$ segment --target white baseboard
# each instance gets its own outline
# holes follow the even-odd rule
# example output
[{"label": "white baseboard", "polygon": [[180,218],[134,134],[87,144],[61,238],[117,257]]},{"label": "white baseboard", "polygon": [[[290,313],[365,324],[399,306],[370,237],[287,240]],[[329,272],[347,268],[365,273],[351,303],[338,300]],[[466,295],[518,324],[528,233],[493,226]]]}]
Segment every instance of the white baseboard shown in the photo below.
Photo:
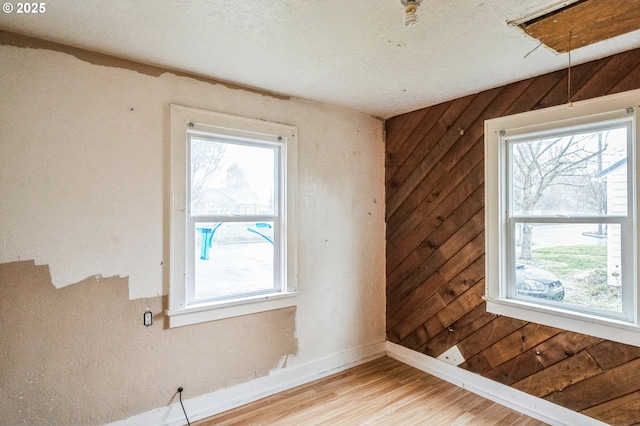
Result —
[{"label": "white baseboard", "polygon": [[431,357],[387,341],[386,348],[389,356],[441,379],[507,407],[549,424],[558,425],[606,426],[606,424],[592,418],[558,405],[494,381]]},{"label": "white baseboard", "polygon": [[[270,375],[183,401],[190,421],[197,421],[292,388],[345,370],[380,357],[386,355],[495,402],[552,425],[606,426],[606,424],[548,401],[544,400],[420,353],[390,342],[381,342],[333,355],[304,364],[276,370]],[[151,425],[176,426],[185,424],[184,414],[178,401],[170,406],[160,408],[112,423],[111,426]]]},{"label": "white baseboard", "polygon": [[[306,364],[274,370],[270,375],[234,386],[189,399],[183,399],[184,406],[191,422],[199,420],[243,405],[315,380],[340,372],[358,365],[386,355],[386,345],[384,341],[315,360]],[[178,426],[185,424],[185,417],[179,402],[160,408],[119,421],[110,424],[113,426],[148,425]]]}]

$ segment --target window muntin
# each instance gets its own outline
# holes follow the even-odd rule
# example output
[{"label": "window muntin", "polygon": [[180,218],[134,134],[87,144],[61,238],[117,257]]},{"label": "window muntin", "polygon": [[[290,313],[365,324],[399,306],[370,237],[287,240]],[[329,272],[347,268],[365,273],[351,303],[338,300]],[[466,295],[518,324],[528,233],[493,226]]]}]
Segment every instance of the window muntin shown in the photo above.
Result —
[{"label": "window muntin", "polygon": [[188,242],[187,251],[188,266],[187,273],[187,305],[193,304],[283,291],[281,267],[282,226],[279,214],[281,202],[278,197],[284,193],[279,186],[283,181],[280,177],[283,151],[281,142],[235,138],[230,140],[214,133],[207,134],[197,130],[188,130],[189,148],[189,196],[188,231],[193,238]]},{"label": "window muntin", "polygon": [[297,302],[296,186],[297,178],[297,129],[293,126],[171,105],[171,253],[168,316],[172,327],[295,306]]},{"label": "window muntin", "polygon": [[[640,321],[638,285],[637,278],[640,274],[640,265],[637,258],[638,232],[637,222],[638,200],[638,186],[636,141],[640,140],[637,119],[640,102],[640,89],[599,98],[573,103],[570,107],[563,105],[485,121],[485,259],[486,307],[489,312],[629,344],[637,345]],[[540,140],[600,130],[623,129],[627,133],[626,157],[606,167],[603,160],[602,172],[591,173],[593,181],[606,182],[607,209],[597,214],[599,204],[585,199],[562,204],[560,212],[543,205],[527,212],[511,200],[518,189],[510,188],[513,170],[509,166],[508,141],[515,143],[535,139]],[[536,252],[535,256],[550,258],[554,261],[567,255],[561,245],[576,246],[587,238],[583,233],[597,233],[601,228],[607,231],[606,256],[602,247],[584,247],[596,260],[597,268],[604,270],[602,257],[606,257],[607,289],[619,291],[621,302],[602,305],[598,298],[574,301],[569,298],[559,300],[534,297],[531,292],[517,291],[517,271],[522,281],[522,270],[517,270],[521,248],[516,249],[515,238],[521,238],[522,227],[531,223],[537,230],[532,234],[533,250],[541,248],[547,253]],[[550,249],[535,246],[547,245],[549,235],[560,242]],[[561,198],[561,192],[552,188],[547,199]],[[535,284],[528,287],[535,290]]]},{"label": "window muntin", "polygon": [[[632,321],[634,317],[632,300],[635,296],[635,288],[622,271],[628,268],[629,257],[622,258],[622,236],[630,235],[627,190],[627,160],[632,134],[630,117],[621,120],[609,121],[537,133],[505,137],[502,142],[507,152],[505,165],[507,186],[507,226],[508,266],[505,296],[512,299],[569,310]],[[615,199],[607,195],[607,190],[615,192]],[[615,179],[615,185],[607,184],[609,179]]]}]

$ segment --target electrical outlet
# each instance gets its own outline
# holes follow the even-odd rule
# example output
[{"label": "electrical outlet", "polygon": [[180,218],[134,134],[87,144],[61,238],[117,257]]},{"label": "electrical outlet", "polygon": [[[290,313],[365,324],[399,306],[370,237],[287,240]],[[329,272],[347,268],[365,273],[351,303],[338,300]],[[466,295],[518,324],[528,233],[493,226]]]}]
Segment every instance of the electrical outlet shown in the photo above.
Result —
[{"label": "electrical outlet", "polygon": [[457,366],[464,362],[465,360],[463,356],[457,346],[453,346],[448,350],[443,353],[436,358],[452,365]]},{"label": "electrical outlet", "polygon": [[146,327],[148,327],[152,325],[152,312],[148,310],[149,311],[145,311],[143,315],[143,325]]}]

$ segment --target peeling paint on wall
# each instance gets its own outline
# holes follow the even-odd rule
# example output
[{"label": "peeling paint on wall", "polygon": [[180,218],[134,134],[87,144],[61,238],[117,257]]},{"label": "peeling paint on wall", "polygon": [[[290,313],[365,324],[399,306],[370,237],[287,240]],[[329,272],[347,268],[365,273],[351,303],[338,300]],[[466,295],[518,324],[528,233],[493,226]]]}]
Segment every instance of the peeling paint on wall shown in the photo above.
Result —
[{"label": "peeling paint on wall", "polygon": [[[176,388],[183,386],[190,398],[267,375],[273,370],[285,367],[287,357],[298,353],[298,342],[294,335],[296,308],[291,308],[168,330],[164,313],[166,297],[128,300],[128,279],[116,277],[90,277],[74,285],[58,289],[52,285],[48,267],[35,265],[33,260],[0,264],[0,299],[3,305],[0,314],[0,411],[2,424],[99,424],[127,417],[174,402]],[[147,308],[153,312],[154,322],[150,327],[143,326],[142,315]]]},{"label": "peeling paint on wall", "polygon": [[[281,369],[320,368],[327,359],[342,361],[344,353],[361,353],[359,349],[384,343],[384,202],[384,157],[383,122],[360,112],[295,99],[285,100],[165,73],[156,78],[127,68],[95,65],[58,50],[0,45],[0,259],[0,362],[0,420],[16,423],[106,423],[177,403],[176,387],[183,386],[185,400],[273,373],[274,380],[279,380]],[[316,188],[322,189],[298,199],[299,296],[297,309],[287,309],[167,330],[163,314],[169,279],[169,135],[169,107],[171,103],[248,117],[295,124],[300,130],[298,191],[305,194]],[[155,315],[152,327],[143,327],[141,315],[149,307]],[[345,160],[356,149],[356,158]]]},{"label": "peeling paint on wall", "polygon": [[132,70],[145,75],[154,77],[158,77],[166,73],[170,73],[180,77],[185,77],[211,84],[219,84],[231,89],[240,90],[251,92],[280,99],[288,99],[290,97],[258,89],[242,86],[228,82],[177,70],[142,63],[110,55],[48,41],[14,33],[0,29],[0,45],[6,45],[25,48],[38,49],[43,49],[65,53],[71,55],[80,60],[96,65]]}]

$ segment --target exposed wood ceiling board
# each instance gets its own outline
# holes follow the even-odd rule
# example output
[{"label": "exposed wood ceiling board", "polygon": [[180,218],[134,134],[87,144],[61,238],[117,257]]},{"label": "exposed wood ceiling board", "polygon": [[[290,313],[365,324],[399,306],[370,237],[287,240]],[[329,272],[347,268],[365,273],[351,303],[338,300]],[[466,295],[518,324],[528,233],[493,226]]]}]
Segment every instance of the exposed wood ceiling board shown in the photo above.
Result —
[{"label": "exposed wood ceiling board", "polygon": [[519,25],[528,34],[537,39],[557,52],[562,53],[628,33],[640,29],[640,0],[582,0],[558,10]]}]

